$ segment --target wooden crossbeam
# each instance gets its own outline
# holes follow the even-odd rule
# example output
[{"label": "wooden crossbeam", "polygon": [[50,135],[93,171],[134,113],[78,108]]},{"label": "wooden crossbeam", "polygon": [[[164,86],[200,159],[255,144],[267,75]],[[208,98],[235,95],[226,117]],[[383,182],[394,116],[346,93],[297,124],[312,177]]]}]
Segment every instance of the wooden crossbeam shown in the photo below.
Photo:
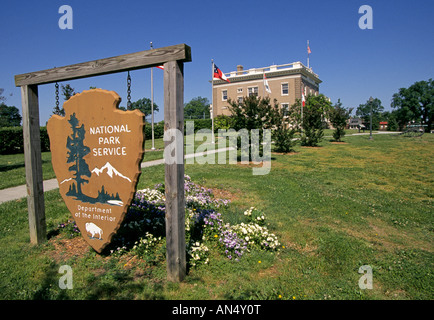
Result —
[{"label": "wooden crossbeam", "polygon": [[169,61],[191,62],[191,48],[185,44],[177,45],[154,49],[102,59],[50,69],[22,74],[15,76],[15,86],[32,85],[38,85],[83,78],[97,76],[126,71],[152,67],[161,65]]}]

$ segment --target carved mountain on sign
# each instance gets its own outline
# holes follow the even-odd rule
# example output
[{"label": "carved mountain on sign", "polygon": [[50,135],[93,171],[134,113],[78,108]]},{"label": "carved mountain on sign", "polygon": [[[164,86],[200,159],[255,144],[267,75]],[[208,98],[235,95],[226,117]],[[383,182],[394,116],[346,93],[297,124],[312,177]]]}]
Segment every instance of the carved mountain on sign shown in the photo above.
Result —
[{"label": "carved mountain on sign", "polygon": [[113,175],[118,176],[131,182],[131,179],[127,177],[122,174],[117,170],[108,162],[104,165],[104,166],[99,169],[100,168],[95,167],[91,172],[96,174],[98,176],[106,170],[107,170],[106,173],[110,178],[113,178]]}]

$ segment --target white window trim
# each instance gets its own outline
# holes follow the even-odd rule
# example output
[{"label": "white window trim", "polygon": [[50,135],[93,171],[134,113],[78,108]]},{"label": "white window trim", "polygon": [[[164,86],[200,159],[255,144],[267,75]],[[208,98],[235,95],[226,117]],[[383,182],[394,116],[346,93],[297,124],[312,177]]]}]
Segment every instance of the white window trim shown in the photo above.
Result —
[{"label": "white window trim", "polygon": [[[252,95],[249,93],[249,89],[254,89],[255,88],[257,89],[256,92],[256,96],[259,96],[259,86],[251,86],[247,88],[247,96],[248,96]],[[255,93],[255,91],[253,90],[252,90],[253,92],[251,93]]]},{"label": "white window trim", "polygon": [[[281,85],[281,96],[288,96],[289,94],[289,83],[287,82],[282,82]],[[286,84],[287,86],[288,93],[283,93],[283,85]]]},{"label": "white window trim", "polygon": [[[229,90],[226,89],[221,91],[222,95],[222,101],[227,101],[228,97],[228,92],[227,91]],[[225,97],[224,92],[226,92],[226,99],[223,97]]]}]

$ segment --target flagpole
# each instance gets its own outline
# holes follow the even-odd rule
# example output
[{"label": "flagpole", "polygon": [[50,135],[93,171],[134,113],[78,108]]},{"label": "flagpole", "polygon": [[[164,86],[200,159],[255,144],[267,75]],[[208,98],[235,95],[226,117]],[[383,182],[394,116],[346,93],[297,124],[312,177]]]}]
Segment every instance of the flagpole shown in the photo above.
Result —
[{"label": "flagpole", "polygon": [[212,88],[211,103],[210,114],[212,122],[212,144],[216,143],[215,142],[214,129],[214,113],[213,96],[213,87],[214,69],[214,62],[212,58],[212,65],[211,80]]},{"label": "flagpole", "polygon": [[309,68],[310,67],[309,54],[309,40],[307,40],[307,46],[308,50],[307,51],[308,55],[307,60],[307,67]]},{"label": "flagpole", "polygon": [[[155,150],[154,141],[154,101],[153,81],[153,67],[151,67],[151,123],[152,145],[151,150]],[[153,49],[153,44],[154,43],[150,42],[150,48]]]},{"label": "flagpole", "polygon": [[300,133],[304,132],[303,131],[303,126],[302,128],[303,120],[303,94],[304,96],[303,84],[301,83],[302,98],[301,105],[301,120]]}]

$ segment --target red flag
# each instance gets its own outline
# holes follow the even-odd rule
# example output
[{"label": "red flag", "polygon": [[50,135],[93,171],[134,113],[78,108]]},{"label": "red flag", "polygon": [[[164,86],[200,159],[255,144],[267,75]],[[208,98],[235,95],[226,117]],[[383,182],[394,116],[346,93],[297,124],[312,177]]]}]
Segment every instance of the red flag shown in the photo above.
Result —
[{"label": "red flag", "polygon": [[230,82],[221,70],[214,64],[214,71],[213,78],[215,78],[223,80],[227,82]]},{"label": "red flag", "polygon": [[302,89],[302,105],[304,108],[305,104],[305,100],[304,89]]},{"label": "red flag", "polygon": [[311,50],[309,45],[308,43],[307,50],[308,54],[311,54]]}]

